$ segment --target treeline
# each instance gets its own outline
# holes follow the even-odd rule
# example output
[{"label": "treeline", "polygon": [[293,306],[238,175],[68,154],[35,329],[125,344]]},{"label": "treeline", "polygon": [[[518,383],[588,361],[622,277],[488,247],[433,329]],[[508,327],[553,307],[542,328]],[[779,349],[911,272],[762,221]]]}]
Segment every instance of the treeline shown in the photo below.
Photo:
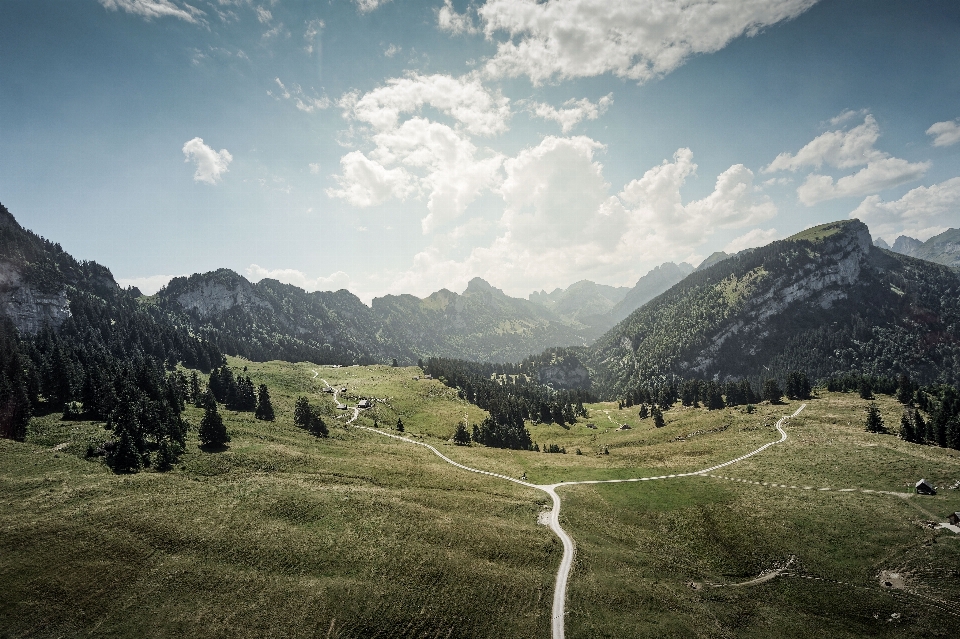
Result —
[{"label": "treeline", "polygon": [[457,389],[459,397],[491,413],[483,423],[474,426],[471,435],[472,441],[491,447],[519,449],[533,449],[530,435],[524,425],[525,420],[563,425],[575,423],[577,418],[588,416],[583,402],[595,401],[587,390],[555,391],[532,381],[532,375],[523,374],[523,364],[491,364],[444,358],[430,358],[423,366],[425,373],[432,375],[449,387]]},{"label": "treeline", "polygon": [[753,404],[765,400],[774,403],[780,402],[784,395],[791,399],[809,399],[813,388],[804,372],[794,371],[787,375],[785,389],[774,379],[765,380],[759,389],[754,388],[750,381],[745,379],[722,382],[710,380],[688,379],[672,376],[657,380],[652,380],[637,386],[619,400],[620,409],[640,405],[645,409],[647,405],[666,411],[678,401],[684,406],[697,408],[701,406],[714,410],[730,407]]}]

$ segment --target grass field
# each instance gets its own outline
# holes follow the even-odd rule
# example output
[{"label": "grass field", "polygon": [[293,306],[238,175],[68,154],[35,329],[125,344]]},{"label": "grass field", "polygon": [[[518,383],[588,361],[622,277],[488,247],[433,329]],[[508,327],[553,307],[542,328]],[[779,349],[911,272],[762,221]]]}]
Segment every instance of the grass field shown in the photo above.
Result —
[{"label": "grass field", "polygon": [[[391,428],[401,417],[409,435],[430,443],[461,463],[542,483],[691,472],[725,461],[780,438],[772,424],[799,405],[757,406],[757,412],[673,408],[662,430],[613,404],[587,405],[590,416],[571,426],[529,425],[535,442],[565,446],[567,455],[453,446],[449,441],[458,421],[479,422],[485,414],[434,380],[413,380],[419,369],[380,367],[322,368],[307,364],[231,361],[270,387],[278,418],[271,424],[222,410],[233,441],[225,452],[203,453],[191,431],[183,461],[171,472],[115,476],[98,460],[82,459],[89,442],[106,438],[101,424],[35,417],[26,444],[0,440],[0,636],[411,637],[548,637],[553,579],[563,549],[547,528],[536,523],[547,496],[521,486],[460,471],[422,448],[348,427],[320,380],[348,388],[342,399],[377,398],[376,408],[362,413],[358,423]],[[950,636],[960,616],[960,535],[922,525],[960,509],[960,490],[943,489],[934,497],[888,495],[859,489],[906,493],[921,476],[944,488],[960,480],[960,453],[863,432],[864,401],[853,395],[823,394],[787,425],[788,441],[707,477],[678,478],[652,482],[561,487],[561,522],[578,546],[569,589],[567,637]],[[292,425],[293,403],[300,394],[323,408],[332,436],[319,440]],[[732,588],[792,559],[790,574],[755,586]],[[877,399],[888,425],[897,426],[900,409],[883,396]],[[880,584],[883,570],[901,575],[894,589]],[[770,487],[735,480],[760,481],[797,488]],[[187,418],[196,426],[200,412],[190,407]]]}]

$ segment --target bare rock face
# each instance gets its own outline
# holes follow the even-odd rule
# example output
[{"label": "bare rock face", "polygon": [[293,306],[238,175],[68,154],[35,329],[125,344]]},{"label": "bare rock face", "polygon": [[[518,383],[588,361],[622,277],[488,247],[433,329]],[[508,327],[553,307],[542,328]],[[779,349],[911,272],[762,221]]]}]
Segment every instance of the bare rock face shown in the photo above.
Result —
[{"label": "bare rock face", "polygon": [[71,316],[68,299],[64,290],[54,294],[42,293],[22,281],[21,275],[13,265],[3,262],[0,266],[0,315],[9,317],[22,333],[36,334],[46,322],[53,328],[57,328]]},{"label": "bare rock face", "polygon": [[590,377],[588,369],[575,357],[570,355],[554,356],[550,362],[543,365],[539,368],[538,378],[541,384],[548,385],[556,389],[572,389],[581,388],[585,389],[590,387]]},{"label": "bare rock face", "polygon": [[271,304],[258,296],[250,284],[243,280],[233,288],[229,288],[220,283],[208,282],[202,283],[199,287],[183,293],[176,298],[178,302],[185,310],[198,312],[203,318],[226,311],[236,306],[240,306],[249,311],[256,307],[274,310]]}]

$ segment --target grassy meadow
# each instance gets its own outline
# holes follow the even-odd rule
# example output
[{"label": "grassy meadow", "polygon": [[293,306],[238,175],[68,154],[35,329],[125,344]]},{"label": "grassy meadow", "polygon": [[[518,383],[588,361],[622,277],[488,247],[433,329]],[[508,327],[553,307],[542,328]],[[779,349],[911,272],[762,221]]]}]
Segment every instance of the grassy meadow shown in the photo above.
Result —
[{"label": "grassy meadow", "polygon": [[[530,424],[535,442],[565,446],[567,455],[455,446],[449,441],[458,422],[478,423],[485,415],[435,380],[414,380],[419,368],[337,367],[230,359],[230,364],[269,386],[278,418],[270,424],[221,408],[232,439],[228,449],[214,454],[198,450],[195,430],[201,411],[187,408],[193,427],[183,459],[172,472],[115,476],[99,459],[84,459],[88,444],[109,436],[100,423],[60,421],[58,414],[34,419],[26,444],[0,440],[0,637],[168,637],[548,637],[553,582],[563,549],[536,515],[548,504],[545,493],[455,469],[422,448],[343,425],[353,412],[337,411],[321,380],[349,389],[340,398],[377,400],[357,423],[391,429],[402,418],[408,435],[430,443],[461,463],[542,483],[692,472],[741,455],[779,437],[772,424],[799,404],[758,405],[756,412],[672,408],[662,429],[613,403],[587,405],[590,416],[569,427]],[[788,441],[715,473],[722,477],[692,477],[637,483],[561,487],[561,521],[579,548],[569,587],[567,637],[949,636],[960,612],[960,535],[924,526],[960,508],[960,453],[863,432],[865,401],[854,395],[823,393],[787,425]],[[293,404],[300,394],[322,408],[331,436],[320,440],[293,425]],[[860,489],[905,493],[922,476],[943,488],[936,497],[899,496]],[[789,574],[755,586],[734,587],[792,559]],[[895,429],[901,411],[891,398],[877,398],[887,424]],[[882,571],[900,574],[895,589],[881,585]]]}]

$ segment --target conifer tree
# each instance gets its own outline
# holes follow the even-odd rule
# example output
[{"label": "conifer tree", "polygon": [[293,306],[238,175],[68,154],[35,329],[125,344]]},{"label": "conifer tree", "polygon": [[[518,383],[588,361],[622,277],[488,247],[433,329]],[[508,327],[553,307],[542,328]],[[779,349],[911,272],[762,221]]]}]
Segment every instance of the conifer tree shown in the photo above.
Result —
[{"label": "conifer tree", "polygon": [[641,419],[645,419],[649,416],[648,410],[646,404],[641,404],[641,406],[639,412],[639,418]]},{"label": "conifer tree", "polygon": [[396,426],[396,430],[401,433],[404,432],[404,425],[401,418],[398,417],[397,423]]},{"label": "conifer tree", "polygon": [[902,440],[909,442],[915,442],[916,438],[913,423],[907,411],[904,411],[901,418],[899,435]]},{"label": "conifer tree", "polygon": [[226,430],[223,420],[217,409],[217,403],[212,393],[208,393],[204,403],[205,413],[200,425],[198,433],[201,445],[210,447],[223,445],[230,441],[230,437]]},{"label": "conifer tree", "polygon": [[770,379],[765,382],[763,388],[763,399],[768,401],[772,404],[779,404],[782,398],[783,393],[776,380]]},{"label": "conifer tree", "polygon": [[871,403],[867,410],[866,429],[868,432],[879,433],[885,432],[883,421],[877,405],[875,403]]},{"label": "conifer tree", "polygon": [[255,416],[257,419],[267,421],[273,421],[275,417],[274,411],[266,384],[260,384],[258,388],[258,393],[257,406]]},{"label": "conifer tree", "polygon": [[654,424],[656,428],[660,428],[665,426],[665,422],[662,411],[658,406],[654,405],[651,409],[651,413],[654,420]]},{"label": "conifer tree", "polygon": [[919,410],[914,412],[914,441],[921,444],[926,443],[929,439],[927,429],[927,425]]},{"label": "conifer tree", "polygon": [[296,399],[294,414],[294,423],[299,426],[305,428],[309,426],[311,412],[309,403],[307,397],[301,396]]},{"label": "conifer tree", "polygon": [[453,438],[454,444],[461,446],[466,446],[470,444],[470,435],[462,422],[457,425],[457,428]]},{"label": "conifer tree", "polygon": [[176,459],[172,444],[165,438],[160,441],[156,456],[155,469],[160,472],[165,472],[171,470]]}]

